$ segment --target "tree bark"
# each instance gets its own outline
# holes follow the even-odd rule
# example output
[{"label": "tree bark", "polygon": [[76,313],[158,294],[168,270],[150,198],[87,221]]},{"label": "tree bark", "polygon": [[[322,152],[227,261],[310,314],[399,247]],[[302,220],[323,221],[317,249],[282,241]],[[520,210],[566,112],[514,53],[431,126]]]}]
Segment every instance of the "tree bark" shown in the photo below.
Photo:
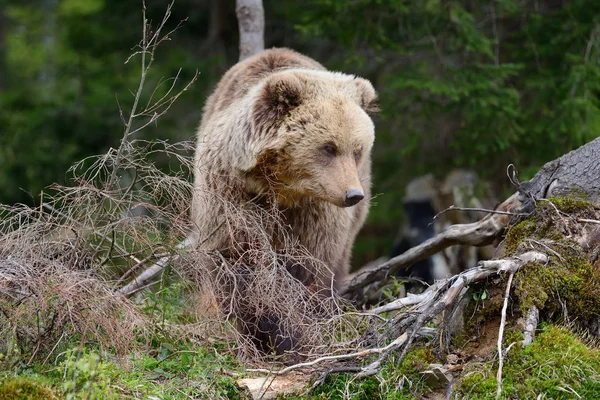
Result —
[{"label": "tree bark", "polygon": [[240,36],[240,61],[241,61],[263,50],[264,50],[264,29],[265,25],[264,10],[262,0],[236,0],[236,12],[238,20]]},{"label": "tree bark", "polygon": [[519,199],[524,206],[524,211],[528,212],[534,209],[535,201],[543,198],[577,196],[594,203],[600,203],[600,137],[574,150],[545,164],[532,179],[519,185]]}]

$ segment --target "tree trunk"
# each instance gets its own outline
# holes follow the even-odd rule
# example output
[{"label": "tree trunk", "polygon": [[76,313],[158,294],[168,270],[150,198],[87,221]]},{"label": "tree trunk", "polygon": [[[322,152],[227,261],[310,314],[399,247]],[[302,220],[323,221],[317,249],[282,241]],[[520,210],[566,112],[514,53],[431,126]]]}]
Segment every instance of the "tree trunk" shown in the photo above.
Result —
[{"label": "tree trunk", "polygon": [[211,3],[210,15],[210,22],[207,40],[211,43],[219,43],[219,45],[222,45],[224,32],[226,31],[228,26],[227,15],[227,9],[228,3],[224,1],[216,1]]},{"label": "tree trunk", "polygon": [[6,24],[7,21],[5,17],[5,8],[6,6],[2,3],[0,3],[0,93],[4,90],[5,86],[6,76],[7,69],[5,64],[6,56],[6,37],[5,37],[7,29]]},{"label": "tree trunk", "polygon": [[600,203],[600,137],[581,147],[545,164],[535,176],[529,181],[519,184],[519,199],[524,206],[523,211],[530,212],[535,206],[535,201],[543,198],[577,196],[594,203]]},{"label": "tree trunk", "polygon": [[263,50],[264,48],[264,34],[265,20],[262,0],[236,0],[236,12],[238,20],[240,35],[240,61],[245,59]]}]

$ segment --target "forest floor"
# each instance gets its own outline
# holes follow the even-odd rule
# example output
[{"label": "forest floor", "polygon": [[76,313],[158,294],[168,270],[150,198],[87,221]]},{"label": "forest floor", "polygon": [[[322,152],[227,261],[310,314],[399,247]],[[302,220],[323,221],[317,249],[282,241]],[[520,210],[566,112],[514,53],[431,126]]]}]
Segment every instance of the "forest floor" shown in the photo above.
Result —
[{"label": "forest floor", "polygon": [[[374,375],[359,378],[356,373],[322,373],[334,366],[324,363],[310,370],[299,369],[275,379],[273,375],[252,371],[258,364],[241,361],[234,339],[230,340],[231,325],[208,326],[193,313],[195,302],[180,279],[163,279],[158,288],[138,293],[135,302],[139,312],[148,322],[143,329],[130,331],[129,346],[119,350],[106,344],[122,342],[90,340],[90,336],[60,333],[42,349],[26,337],[45,338],[44,330],[29,321],[21,321],[8,331],[4,325],[0,358],[0,399],[249,399],[264,398],[297,399],[600,399],[600,351],[598,345],[598,319],[600,280],[599,241],[576,241],[587,235],[580,221],[598,221],[598,208],[585,202],[562,199],[538,207],[535,213],[509,228],[504,239],[505,256],[516,256],[532,249],[549,253],[546,263],[531,263],[514,273],[514,282],[504,274],[497,274],[470,286],[460,308],[460,328],[450,334],[440,319],[433,319],[427,327],[437,329],[433,338],[418,338],[403,359],[400,352],[392,352]],[[532,331],[535,337],[531,343],[525,344],[528,309],[540,310]],[[372,353],[335,366],[368,366],[380,355]],[[69,316],[88,315],[95,303],[89,298],[83,309]],[[259,366],[270,371],[278,370],[282,365],[263,361]],[[112,322],[119,325],[121,316],[114,313]],[[498,346],[500,331],[502,336],[500,357]],[[57,299],[47,296],[50,306]],[[502,366],[499,386],[498,373],[500,362]],[[51,282],[43,282],[43,287],[51,287]],[[0,307],[4,314],[12,310]],[[592,225],[592,234],[599,230]]]},{"label": "forest floor", "polygon": [[[153,334],[136,352],[118,356],[91,343],[82,343],[72,340],[70,349],[48,359],[32,362],[15,354],[9,356],[0,354],[0,399],[21,399],[249,399],[254,398],[241,379],[266,376],[247,371],[247,367],[237,359],[235,349],[225,340],[194,337],[183,339],[164,329]],[[465,317],[467,329],[447,344],[430,341],[419,341],[400,363],[393,354],[377,375],[359,379],[354,374],[333,374],[309,393],[304,393],[320,374],[305,375],[296,372],[283,377],[289,384],[286,392],[268,391],[263,398],[356,399],[496,399],[498,358],[496,345],[500,322],[498,296],[488,292],[488,298],[470,298],[467,310],[473,314]],[[505,334],[503,344],[505,351],[501,398],[510,399],[514,398],[591,399],[600,398],[600,353],[594,341],[564,325],[542,324],[533,343],[526,347],[520,346],[521,332],[508,330]],[[175,291],[167,291],[148,309],[158,325],[167,327],[166,320],[176,321],[180,316],[173,314],[176,302]],[[277,386],[269,380],[267,386]]]}]

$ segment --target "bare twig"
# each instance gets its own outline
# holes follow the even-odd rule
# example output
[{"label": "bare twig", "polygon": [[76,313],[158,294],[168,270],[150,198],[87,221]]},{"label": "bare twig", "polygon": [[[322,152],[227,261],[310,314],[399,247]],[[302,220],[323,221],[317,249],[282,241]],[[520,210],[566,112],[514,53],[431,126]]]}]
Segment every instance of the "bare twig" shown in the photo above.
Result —
[{"label": "bare twig", "polygon": [[[174,262],[178,260],[179,256],[177,253],[172,255],[167,255],[160,258],[158,260],[148,267],[134,279],[125,286],[116,292],[121,295],[128,296],[140,290],[137,289],[146,285],[150,281],[160,274],[161,272],[169,262]],[[192,233],[183,241],[178,244],[175,248],[176,251],[182,251],[187,249],[196,243],[196,239]],[[208,240],[222,227],[223,223],[221,223],[200,243],[196,245],[201,246],[204,242]],[[144,262],[140,262],[135,265],[140,265]],[[121,283],[124,278],[123,276],[120,280]]]},{"label": "bare twig", "polygon": [[[113,247],[117,249],[122,255],[130,258],[136,263],[140,263],[140,260],[114,241],[114,234],[112,238],[101,232],[97,230],[92,230],[91,234],[92,233],[107,241],[110,245],[109,254]],[[54,213],[80,228],[85,228],[81,222],[77,221],[70,216],[56,209],[51,205],[47,203],[43,203],[43,207],[52,213]]]},{"label": "bare twig", "polygon": [[457,207],[453,205],[440,212],[433,217],[434,220],[440,216],[450,211],[458,210],[456,211],[475,212],[479,212],[491,214],[495,214],[515,216],[527,216],[531,214],[525,213],[512,212],[496,210],[481,208]]},{"label": "bare twig", "polygon": [[[106,187],[110,191],[116,183],[118,170],[120,169],[125,153],[129,148],[128,144],[129,138],[156,121],[166,113],[183,92],[187,91],[196,80],[198,75],[198,70],[184,88],[174,95],[171,94],[179,78],[180,69],[175,77],[170,78],[172,82],[170,87],[160,99],[151,104],[154,94],[162,82],[156,87],[151,95],[145,108],[138,112],[138,105],[144,91],[148,72],[152,66],[157,48],[163,41],[170,40],[170,35],[180,28],[185,20],[179,22],[175,28],[162,35],[163,30],[170,19],[174,0],[168,4],[162,20],[158,25],[154,33],[150,31],[150,26],[146,16],[146,3],[142,2],[142,38],[139,45],[139,50],[130,55],[125,62],[126,64],[136,55],[141,55],[141,71],[140,80],[134,98],[133,104],[126,122],[122,110],[119,105],[120,116],[124,123],[124,132],[112,167],[112,171]],[[141,116],[150,117],[146,122],[134,129],[134,121]]]},{"label": "bare twig", "polygon": [[409,293],[407,297],[400,298],[393,301],[389,303],[375,308],[369,311],[374,314],[378,314],[393,311],[409,306],[421,303],[424,300],[430,295],[427,292],[416,295]]},{"label": "bare twig", "polygon": [[[129,296],[138,291],[139,288],[145,286],[160,273],[168,263],[177,260],[179,256],[176,254],[175,254],[162,257],[155,262],[130,282],[116,292],[121,295]],[[176,250],[183,250],[192,245],[193,240],[190,236],[175,247]]]},{"label": "bare twig", "polygon": [[600,224],[600,220],[587,219],[583,218],[579,218],[578,217],[577,222],[584,223]]},{"label": "bare twig", "polygon": [[381,354],[391,349],[396,348],[406,342],[408,335],[405,333],[386,346],[379,348],[371,348],[347,354],[320,357],[312,361],[295,364],[282,369],[273,371],[273,370],[259,368],[257,369],[248,369],[247,372],[254,372],[269,373],[275,375],[282,375],[291,371],[309,367],[328,361],[338,361],[365,357],[372,354]]},{"label": "bare twig", "polygon": [[497,380],[497,389],[496,398],[500,398],[502,390],[502,374],[503,362],[502,343],[505,325],[506,323],[506,314],[512,281],[514,276],[514,271],[509,275],[504,296],[504,301],[501,316],[501,321],[499,330],[497,346],[498,348],[499,364],[496,378]]}]

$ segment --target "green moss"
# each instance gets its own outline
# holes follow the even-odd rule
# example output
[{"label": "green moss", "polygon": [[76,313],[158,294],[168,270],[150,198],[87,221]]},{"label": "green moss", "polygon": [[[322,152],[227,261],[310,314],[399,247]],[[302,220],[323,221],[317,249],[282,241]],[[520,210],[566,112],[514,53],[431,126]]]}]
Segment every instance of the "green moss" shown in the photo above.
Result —
[{"label": "green moss", "polygon": [[[223,372],[223,370],[241,373],[242,368],[230,351],[222,349],[220,341],[209,347],[199,347],[190,345],[182,340],[173,345],[162,343],[155,349],[146,349],[143,355],[130,359],[128,368],[106,359],[91,351],[71,351],[59,356],[59,363],[54,366],[33,365],[26,372],[31,373],[43,373],[48,387],[53,387],[55,392],[64,395],[56,398],[77,399],[88,399],[155,398],[181,400],[192,398],[231,399],[242,399],[249,398],[236,386],[235,378]],[[0,399],[6,399],[0,390]]]},{"label": "green moss", "polygon": [[589,202],[584,199],[572,196],[574,197],[560,197],[546,199],[549,201],[539,201],[536,209],[533,215],[522,220],[508,229],[505,239],[505,251],[507,255],[511,255],[515,253],[519,246],[524,240],[529,238],[538,239],[551,239],[557,241],[564,241],[564,236],[560,231],[561,226],[557,227],[555,222],[557,217],[556,210],[573,217],[582,217],[589,216],[597,206]]},{"label": "green moss", "polygon": [[571,247],[553,245],[553,250],[561,255],[562,259],[552,259],[548,264],[537,264],[529,265],[517,273],[515,277],[515,293],[519,299],[521,312],[525,313],[533,305],[550,315],[557,312],[562,315],[562,303],[566,305],[570,317],[575,318],[583,322],[595,316],[600,306],[600,277],[587,258]]},{"label": "green moss", "polygon": [[495,398],[496,388],[496,382],[495,375],[492,370],[490,362],[476,365],[472,365],[465,369],[461,379],[458,382],[455,387],[456,393],[463,395],[459,397],[467,399],[476,399]]},{"label": "green moss", "polygon": [[36,377],[22,376],[15,376],[2,379],[0,377],[0,399],[7,400],[57,400],[61,398],[47,383],[40,378]]},{"label": "green moss", "polygon": [[94,352],[90,352],[78,355],[76,352],[70,351],[66,354],[66,359],[61,365],[61,370],[64,371],[64,379],[62,383],[62,389],[66,394],[67,400],[83,399],[94,400],[117,399],[118,397],[111,388],[111,382],[115,380],[118,375],[117,367],[113,364],[101,360],[100,356]]},{"label": "green moss", "polygon": [[568,213],[573,213],[588,212],[594,209],[595,206],[584,198],[576,196],[572,196],[568,197],[559,197],[549,198],[548,200],[554,204],[556,208],[563,212]]},{"label": "green moss", "polygon": [[509,228],[506,234],[504,243],[505,247],[505,252],[507,255],[511,255],[515,253],[518,247],[524,239],[529,237],[535,234],[538,228],[535,217],[528,217],[523,220],[517,224]]},{"label": "green moss", "polygon": [[434,355],[430,348],[418,348],[408,353],[399,364],[394,359],[390,359],[390,363],[384,372],[389,376],[394,375],[407,378],[413,382],[418,382],[422,380],[422,372],[428,369],[430,364],[436,362],[435,356]]},{"label": "green moss", "polygon": [[[527,239],[548,239],[556,241],[564,240],[564,235],[559,231],[551,218],[540,215],[536,215],[525,219],[517,224],[509,228],[505,238],[505,253],[508,255],[512,255],[516,253],[520,245]],[[548,213],[550,211],[539,211]]]},{"label": "green moss", "polygon": [[569,317],[583,323],[591,318],[600,306],[600,276],[578,244],[573,242],[569,237],[563,218],[566,214],[571,218],[590,216],[595,206],[582,198],[572,197],[551,198],[547,201],[540,201],[534,214],[508,229],[505,242],[506,254],[509,256],[521,253],[525,250],[518,248],[524,243],[531,248],[537,248],[550,256],[550,261],[543,265],[529,265],[515,275],[515,293],[519,300],[520,310],[524,313],[533,306],[545,311],[545,315],[563,316],[563,305],[566,305]]},{"label": "green moss", "polygon": [[[574,334],[565,328],[554,326],[547,326],[531,345],[523,349],[516,346],[509,352],[503,371],[503,399],[518,398],[522,399],[535,398],[541,394],[544,398],[561,399],[583,398],[588,399],[600,398],[600,351],[589,348]],[[467,399],[494,399],[496,391],[496,364],[491,362],[481,364],[471,365],[460,378],[456,386],[456,393]]]}]

